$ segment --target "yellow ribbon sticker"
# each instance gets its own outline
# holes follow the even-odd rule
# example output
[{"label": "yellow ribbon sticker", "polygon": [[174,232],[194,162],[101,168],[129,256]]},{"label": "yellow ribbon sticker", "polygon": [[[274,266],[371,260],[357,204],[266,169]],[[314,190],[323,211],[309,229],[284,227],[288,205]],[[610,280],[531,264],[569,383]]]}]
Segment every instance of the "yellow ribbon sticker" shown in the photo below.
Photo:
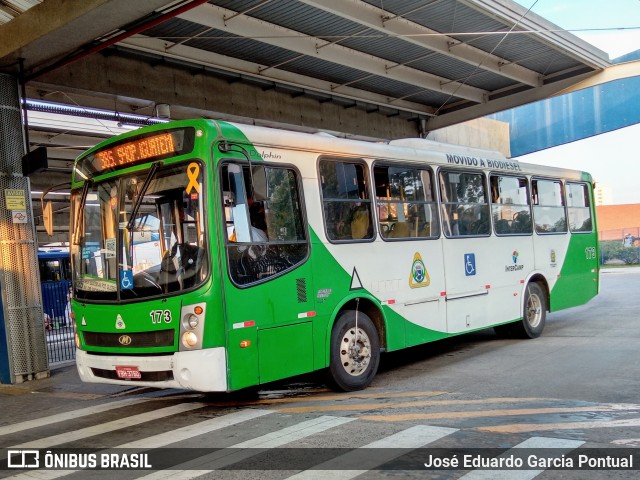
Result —
[{"label": "yellow ribbon sticker", "polygon": [[188,186],[187,184],[186,190],[187,194],[191,194],[192,190],[195,189],[196,193],[200,193],[200,186],[198,182],[199,170],[200,169],[199,164],[194,162],[189,164],[187,168],[187,174],[189,181]]}]

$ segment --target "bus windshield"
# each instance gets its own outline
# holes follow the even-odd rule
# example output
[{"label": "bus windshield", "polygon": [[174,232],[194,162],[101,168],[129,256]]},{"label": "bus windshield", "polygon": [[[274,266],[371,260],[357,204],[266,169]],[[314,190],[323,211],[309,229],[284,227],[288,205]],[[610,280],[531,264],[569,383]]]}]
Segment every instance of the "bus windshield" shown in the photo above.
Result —
[{"label": "bus windshield", "polygon": [[74,192],[72,202],[73,240],[72,250],[74,266],[75,298],[81,301],[90,300],[114,301],[139,299],[188,290],[201,284],[207,276],[208,268],[205,239],[204,202],[200,163],[192,162],[155,168],[129,175],[90,184],[84,196],[81,189]]}]

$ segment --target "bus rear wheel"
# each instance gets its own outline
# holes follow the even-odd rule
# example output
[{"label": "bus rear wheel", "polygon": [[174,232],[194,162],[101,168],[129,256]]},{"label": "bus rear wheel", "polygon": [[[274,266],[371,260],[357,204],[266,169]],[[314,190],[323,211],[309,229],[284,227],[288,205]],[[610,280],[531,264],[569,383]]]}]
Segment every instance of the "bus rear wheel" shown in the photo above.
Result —
[{"label": "bus rear wheel", "polygon": [[547,297],[543,289],[538,283],[532,282],[527,285],[524,298],[523,317],[520,321],[513,323],[498,326],[493,328],[499,336],[505,338],[527,338],[531,339],[539,337],[542,333],[546,321],[547,301]]},{"label": "bus rear wheel", "polygon": [[536,338],[540,336],[544,328],[546,319],[547,302],[545,293],[538,283],[529,283],[525,291],[523,318],[521,322],[516,325],[516,335],[522,338]]},{"label": "bus rear wheel", "polygon": [[365,313],[350,310],[342,313],[334,325],[331,337],[329,374],[330,372],[330,381],[335,388],[344,391],[354,391],[363,389],[370,385],[378,369],[380,353],[378,333],[371,319]]}]

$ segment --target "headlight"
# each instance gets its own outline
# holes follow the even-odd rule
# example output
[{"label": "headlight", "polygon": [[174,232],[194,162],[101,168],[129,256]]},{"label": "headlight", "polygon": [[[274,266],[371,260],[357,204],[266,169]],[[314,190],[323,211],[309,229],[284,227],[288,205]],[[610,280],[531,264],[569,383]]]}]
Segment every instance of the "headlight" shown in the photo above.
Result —
[{"label": "headlight", "polygon": [[180,321],[179,325],[180,333],[179,350],[193,350],[203,348],[203,343],[205,336],[206,312],[206,302],[199,302],[201,303],[185,305],[181,307],[180,316]]},{"label": "headlight", "polygon": [[193,332],[185,332],[182,336],[182,342],[185,347],[189,348],[193,347],[198,344],[198,340],[197,335]]},{"label": "headlight", "polygon": [[198,316],[194,314],[188,314],[183,317],[183,326],[185,330],[192,330],[196,328],[198,326],[199,320]]}]

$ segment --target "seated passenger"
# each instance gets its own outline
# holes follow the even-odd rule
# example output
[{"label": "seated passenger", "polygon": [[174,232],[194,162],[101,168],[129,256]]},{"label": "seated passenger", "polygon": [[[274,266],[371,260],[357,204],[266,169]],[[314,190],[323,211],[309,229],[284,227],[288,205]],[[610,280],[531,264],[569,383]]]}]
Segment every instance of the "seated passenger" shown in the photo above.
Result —
[{"label": "seated passenger", "polygon": [[410,228],[407,222],[396,222],[393,227],[389,235],[390,238],[406,238],[411,237],[411,233]]},{"label": "seated passenger", "polygon": [[369,209],[365,206],[359,206],[353,211],[351,219],[351,239],[361,239],[370,237],[369,228]]}]

